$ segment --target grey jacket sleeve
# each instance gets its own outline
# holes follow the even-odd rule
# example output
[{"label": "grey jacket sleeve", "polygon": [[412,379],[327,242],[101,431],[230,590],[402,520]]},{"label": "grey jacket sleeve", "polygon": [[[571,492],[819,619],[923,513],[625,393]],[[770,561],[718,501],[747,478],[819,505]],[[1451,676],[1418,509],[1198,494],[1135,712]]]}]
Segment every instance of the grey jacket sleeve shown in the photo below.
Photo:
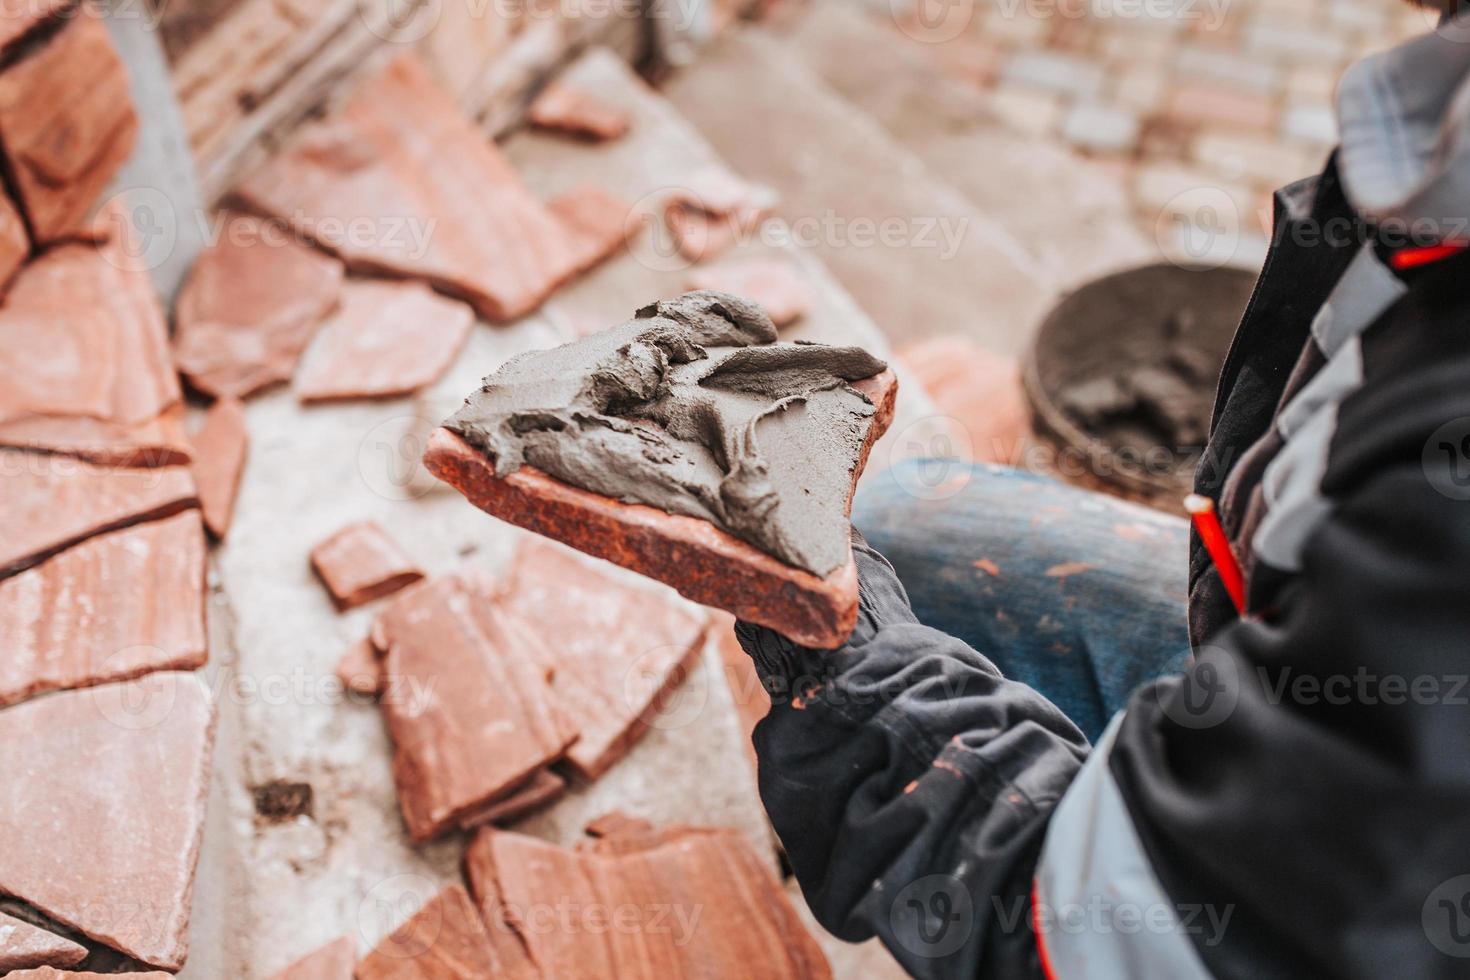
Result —
[{"label": "grey jacket sleeve", "polygon": [[856,942],[877,935],[915,977],[1040,976],[1030,903],[1033,872],[1050,814],[1088,754],[1087,741],[1063,713],[1032,688],[1004,679],[994,665],[961,641],[918,623],[892,567],[870,547],[854,546],[860,585],[860,611],[854,635],[837,651],[815,651],[799,647],[770,630],[740,622],[736,632],[773,700],[772,710],[755,731],[761,794],[805,895],[820,922],[837,936]]}]

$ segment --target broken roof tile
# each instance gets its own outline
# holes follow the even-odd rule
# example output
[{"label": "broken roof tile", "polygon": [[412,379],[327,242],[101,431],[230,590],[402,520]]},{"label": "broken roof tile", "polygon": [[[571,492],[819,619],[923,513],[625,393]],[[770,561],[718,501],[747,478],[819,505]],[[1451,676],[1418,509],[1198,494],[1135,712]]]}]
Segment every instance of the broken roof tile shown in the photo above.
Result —
[{"label": "broken roof tile", "polygon": [[716,258],[744,238],[751,236],[774,208],[777,199],[774,191],[762,185],[748,183],[721,169],[711,168],[693,174],[683,187],[674,189],[666,198],[664,219],[680,253],[692,263]]},{"label": "broken roof tile", "polygon": [[173,974],[161,971],[115,973],[106,973],[61,971],[48,966],[6,974],[4,980],[121,980],[132,978],[136,980],[173,980]]},{"label": "broken roof tile", "polygon": [[97,466],[80,459],[0,448],[0,470],[5,480],[5,505],[0,508],[0,577],[19,571],[93,535],[143,521],[169,516],[197,504],[195,488],[188,467],[172,466],[148,469]]},{"label": "broken roof tile", "polygon": [[157,672],[134,681],[54,694],[0,710],[0,876],[0,891],[13,895],[55,920],[148,965],[176,971],[186,961],[190,898],[203,827],[213,736],[213,705],[201,680],[193,673]]},{"label": "broken roof tile", "polygon": [[235,499],[248,451],[248,433],[243,406],[236,399],[226,396],[215,401],[206,412],[203,425],[193,439],[194,450],[193,471],[205,525],[216,539],[224,539],[232,518]]},{"label": "broken roof tile", "polygon": [[191,386],[210,395],[243,397],[275,383],[288,380],[318,325],[337,306],[343,282],[342,263],[303,243],[289,225],[248,215],[231,214],[220,225],[218,240],[201,253],[181,290],[175,308],[174,359]]},{"label": "broken roof tile", "polygon": [[462,816],[458,822],[461,829],[468,829],[482,825],[507,825],[555,801],[565,794],[567,787],[566,779],[549,769],[543,769],[530,778],[524,785],[508,794],[488,803],[482,808]]},{"label": "broken roof tile", "polygon": [[12,45],[41,28],[45,23],[63,12],[74,0],[0,0],[0,55],[6,54]]},{"label": "broken roof tile", "polygon": [[19,271],[0,305],[0,445],[67,453],[98,462],[119,465],[173,465],[189,461],[189,444],[183,430],[182,395],[168,353],[166,324],[147,271],[132,268],[119,238],[101,244],[71,243],[44,252]]},{"label": "broken roof tile", "polygon": [[579,268],[591,268],[617,251],[639,227],[633,221],[633,207],[596,184],[581,184],[551,200],[547,206],[565,228]]},{"label": "broken roof tile", "polygon": [[9,184],[14,187],[34,240],[40,245],[53,243],[79,231],[97,199],[131,153],[138,123],[130,101],[127,74],[100,16],[85,10],[67,18],[55,34],[0,73],[0,136]]},{"label": "broken roof tile", "polygon": [[553,80],[529,104],[526,119],[531,126],[597,141],[615,140],[627,133],[631,124],[631,113],[575,85]]},{"label": "broken roof tile", "polygon": [[30,244],[23,220],[17,208],[4,192],[0,190],[0,289],[2,291],[15,272],[19,269],[29,253]]},{"label": "broken roof tile", "polygon": [[[529,191],[490,139],[462,116],[451,98],[431,80],[418,56],[406,51],[361,86],[341,110],[325,120],[302,127],[287,147],[241,183],[235,193],[258,211],[279,216],[363,273],[422,279],[444,293],[466,299],[485,319],[508,322],[537,308],[557,286],[584,269],[583,252],[572,245],[565,227]],[[371,236],[334,234],[332,229],[360,227],[366,221],[375,231]]]},{"label": "broken roof tile", "polygon": [[791,324],[807,312],[813,303],[811,290],[804,278],[798,274],[789,262],[776,260],[748,260],[698,268],[691,272],[688,281],[688,289],[727,292],[754,302],[764,310],[778,328]]},{"label": "broken roof tile", "polygon": [[297,960],[271,976],[270,980],[352,980],[356,953],[355,941],[351,935],[345,935]]},{"label": "broken roof tile", "polygon": [[88,952],[85,947],[14,917],[0,913],[0,976],[15,971],[45,966],[72,966],[86,958]]},{"label": "broken roof tile", "polygon": [[370,521],[359,521],[345,526],[315,546],[310,553],[310,563],[328,590],[339,610],[350,609],[394,592],[423,578],[423,573],[377,523]]},{"label": "broken roof tile", "polygon": [[366,637],[351,644],[340,657],[335,668],[335,674],[346,689],[362,695],[375,697],[383,693],[384,679],[380,657],[370,638]]},{"label": "broken roof tile", "polygon": [[474,322],[474,311],[462,302],[440,296],[421,283],[386,280],[349,280],[344,287],[341,308],[322,325],[301,360],[293,384],[298,399],[305,402],[407,395],[434,382],[448,368],[464,345]]},{"label": "broken roof tile", "polygon": [[494,933],[486,928],[464,888],[453,883],[423,905],[421,909],[374,948],[357,966],[356,980],[483,980],[491,977],[501,980],[540,980],[541,975],[529,960],[519,940],[507,932]]},{"label": "broken roof tile", "polygon": [[665,591],[639,583],[630,583],[580,557],[567,548],[535,537],[520,544],[499,601],[525,621],[536,624],[556,695],[578,721],[581,736],[567,753],[567,762],[585,777],[594,779],[624,755],[645,729],[646,720],[658,699],[683,681],[701,653],[708,621]]},{"label": "broken roof tile", "polygon": [[418,681],[416,698],[384,697],[381,706],[394,746],[393,770],[405,822],[414,841],[426,841],[455,825],[459,819],[518,788],[541,768],[561,758],[576,737],[575,729],[547,682],[539,638],[511,614],[484,600],[480,572],[467,568],[424,583],[395,600],[379,616],[374,628],[385,649],[384,672],[387,677]]},{"label": "broken roof tile", "polygon": [[193,670],[205,664],[207,653],[204,612],[205,547],[199,513],[192,510],[171,517],[95,536],[31,568],[0,581],[0,636],[5,636],[5,652],[0,661],[0,707],[46,692],[124,680],[157,670]]},{"label": "broken roof tile", "polygon": [[[491,934],[507,931],[524,942],[532,958],[545,976],[639,977],[644,976],[748,976],[772,979],[830,977],[830,969],[815,940],[805,929],[774,874],[742,833],[733,829],[676,827],[638,832],[632,840],[619,841],[615,835],[569,850],[528,836],[489,829],[479,831],[464,858],[474,897]],[[558,908],[629,910],[661,919],[639,919],[633,928],[595,929],[575,920],[567,928],[533,928],[522,911],[555,903]]]}]

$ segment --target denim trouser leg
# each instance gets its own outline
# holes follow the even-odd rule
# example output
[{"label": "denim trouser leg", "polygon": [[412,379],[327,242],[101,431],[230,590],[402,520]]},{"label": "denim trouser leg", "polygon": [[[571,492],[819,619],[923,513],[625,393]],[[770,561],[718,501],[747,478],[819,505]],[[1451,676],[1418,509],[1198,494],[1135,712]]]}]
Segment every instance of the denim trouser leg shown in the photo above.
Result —
[{"label": "denim trouser leg", "polygon": [[1189,652],[1186,617],[1187,521],[1026,472],[995,465],[911,460],[869,478],[857,492],[853,522],[873,546],[893,563],[921,622],[961,638],[994,662],[1007,677],[1030,684],[1054,702],[1094,741],[1136,686],[1183,667]]}]

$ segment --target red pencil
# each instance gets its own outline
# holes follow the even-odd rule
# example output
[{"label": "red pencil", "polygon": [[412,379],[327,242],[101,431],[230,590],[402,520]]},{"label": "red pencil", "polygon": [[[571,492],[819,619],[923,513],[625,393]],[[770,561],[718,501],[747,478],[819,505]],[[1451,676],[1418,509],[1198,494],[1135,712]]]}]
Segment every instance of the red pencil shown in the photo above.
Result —
[{"label": "red pencil", "polygon": [[1226,589],[1238,612],[1243,616],[1246,610],[1245,589],[1242,571],[1219,520],[1214,503],[1211,499],[1197,494],[1189,494],[1184,500],[1185,511],[1190,515],[1204,545],[1211,557]]}]

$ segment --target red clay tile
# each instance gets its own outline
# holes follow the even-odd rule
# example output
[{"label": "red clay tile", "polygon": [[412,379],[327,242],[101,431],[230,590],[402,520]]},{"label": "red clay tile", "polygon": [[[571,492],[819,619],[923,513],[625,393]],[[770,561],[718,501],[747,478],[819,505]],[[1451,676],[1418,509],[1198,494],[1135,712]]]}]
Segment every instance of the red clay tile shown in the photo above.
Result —
[{"label": "red clay tile", "polygon": [[694,175],[686,187],[678,188],[668,196],[665,206],[665,221],[681,254],[694,263],[718,257],[743,238],[754,234],[776,203],[774,192],[767,188],[744,182],[724,171],[711,169]]},{"label": "red clay tile", "polygon": [[343,283],[343,264],[298,240],[295,232],[286,225],[247,215],[231,215],[220,225],[219,238],[201,253],[180,293],[175,306],[174,358],[179,370],[194,388],[209,395],[241,398],[277,382],[288,380],[318,325],[337,306]]},{"label": "red clay tile", "polygon": [[631,124],[630,114],[624,109],[608,103],[588,91],[566,83],[552,82],[541,91],[528,107],[526,119],[531,126],[597,141],[615,140],[627,133]]},{"label": "red clay tile", "polygon": [[0,290],[21,266],[29,252],[30,242],[20,212],[6,194],[0,191]]},{"label": "red clay tile", "polygon": [[0,707],[45,692],[124,680],[157,670],[191,670],[202,666],[208,657],[204,619],[205,544],[199,514],[193,509],[168,518],[96,536],[0,583],[0,636],[5,636],[5,654],[0,659]]},{"label": "red clay tile", "polygon": [[[432,432],[423,463],[432,474],[459,490],[475,506],[499,518],[670,585],[693,601],[727,610],[744,619],[766,625],[807,646],[825,649],[837,646],[850,635],[856,620],[858,587],[852,562],[823,579],[785,564],[704,521],[616,500],[571,486],[527,465],[501,479],[485,455],[442,427]],[[862,473],[870,447],[891,423],[897,386],[891,370],[853,385],[867,394],[876,407],[853,481]]]},{"label": "red clay tile", "polygon": [[147,469],[98,466],[79,459],[0,448],[0,473],[4,477],[5,503],[0,509],[0,577],[25,569],[70,546],[96,534],[148,520],[170,516],[197,504],[197,495],[188,467],[173,466]]},{"label": "red clay tile", "polygon": [[310,562],[340,610],[350,609],[394,592],[423,578],[423,573],[402,551],[380,526],[370,521],[361,521],[345,526],[315,546],[310,553]]},{"label": "red clay tile", "polygon": [[[485,319],[508,322],[537,308],[558,285],[585,269],[584,256],[545,205],[533,197],[491,141],[460,114],[452,99],[431,80],[425,67],[413,53],[404,53],[362,86],[336,115],[301,129],[292,143],[239,185],[236,193],[258,211],[282,217],[360,272],[421,279],[443,292],[466,299]],[[367,222],[372,235],[334,234],[335,228],[358,228]]]},{"label": "red clay tile", "polygon": [[638,226],[634,221],[632,206],[595,184],[582,184],[549,201],[548,207],[567,233],[569,246],[579,267],[588,268],[596,265],[617,251],[637,232]]},{"label": "red clay tile", "polygon": [[346,935],[299,959],[271,976],[270,980],[352,980],[356,953],[355,941],[351,935]]},{"label": "red clay tile", "polygon": [[563,777],[550,770],[542,770],[534,775],[524,786],[476,811],[471,812],[460,818],[459,825],[462,829],[469,829],[483,825],[505,826],[554,802],[565,794],[568,784]]},{"label": "red clay tile", "polygon": [[207,411],[202,428],[193,438],[194,452],[193,471],[205,525],[216,539],[224,538],[231,522],[236,494],[248,451],[248,433],[243,406],[232,397],[219,398]]},{"label": "red clay tile", "polygon": [[469,896],[459,884],[446,887],[400,927],[382,941],[358,964],[355,976],[359,980],[540,980],[543,976],[530,961],[519,941],[512,933],[488,931]]},{"label": "red clay tile", "polygon": [[812,306],[812,293],[806,281],[788,262],[775,260],[759,260],[729,263],[692,270],[687,287],[692,290],[710,290],[729,293],[746,298],[760,305],[778,328],[786,326],[803,316]]},{"label": "red clay tile", "polygon": [[639,831],[629,839],[613,835],[571,851],[525,835],[487,829],[477,834],[464,859],[476,902],[491,934],[508,932],[523,941],[543,975],[550,977],[688,977],[826,978],[832,974],[818,944],[804,927],[777,879],[743,834],[729,828],[677,828]]},{"label": "red clay tile", "polygon": [[183,426],[181,391],[168,354],[166,325],[148,274],[127,260],[126,243],[116,238],[99,245],[73,242],[44,252],[20,270],[0,306],[0,444],[66,453],[101,463],[121,465],[175,465],[189,461],[189,445]]},{"label": "red clay tile", "polygon": [[554,695],[540,666],[549,656],[538,650],[539,638],[508,613],[479,598],[487,586],[473,581],[479,574],[467,569],[429,581],[400,596],[379,615],[374,631],[385,649],[384,672],[390,677],[416,681],[420,698],[384,697],[381,707],[395,748],[393,768],[405,824],[413,841],[425,841],[454,826],[461,818],[514,791],[539,770],[562,757],[577,734]]},{"label": "red clay tile", "polygon": [[420,283],[385,280],[350,280],[344,285],[341,308],[322,325],[303,356],[292,385],[300,402],[311,402],[406,395],[433,382],[448,368],[464,345],[474,322],[474,312],[464,303],[438,295]]},{"label": "red clay tile", "polygon": [[62,971],[49,967],[41,967],[36,969],[7,974],[4,980],[118,980],[118,978],[133,978],[133,980],[173,980],[173,974],[161,971],[114,973],[103,974],[92,972],[82,972]]},{"label": "red clay tile", "polygon": [[0,975],[15,975],[10,972],[45,966],[57,967],[74,965],[87,957],[88,953],[85,947],[0,912]]},{"label": "red clay tile", "polygon": [[335,668],[336,675],[346,689],[362,695],[376,697],[382,693],[384,681],[380,657],[370,638],[363,638],[350,645],[339,659]]},{"label": "red clay tile", "polygon": [[96,200],[131,153],[138,123],[130,101],[127,75],[100,17],[86,11],[67,18],[58,33],[0,73],[0,138],[10,185],[14,188],[36,244],[51,244],[80,230]]},{"label": "red clay tile", "polygon": [[71,4],[72,0],[0,0],[0,52],[4,51],[23,38],[39,28],[43,22],[55,17]]},{"label": "red clay tile", "polygon": [[202,833],[210,769],[214,711],[204,685],[194,673],[159,672],[132,682],[54,694],[0,711],[0,868],[0,891],[16,896],[51,918],[148,965],[174,971],[184,965],[193,880]]},{"label": "red clay tile", "polygon": [[550,659],[545,665],[558,699],[577,720],[581,736],[567,753],[567,762],[586,778],[597,778],[625,753],[643,732],[655,703],[684,680],[702,652],[708,621],[655,588],[623,581],[564,547],[533,537],[521,543],[499,601],[527,623],[534,624]]},{"label": "red clay tile", "polygon": [[1034,438],[1019,364],[1015,359],[987,351],[966,338],[946,334],[918,342],[900,350],[896,356],[931,397],[939,409],[963,427],[963,438],[957,448],[979,462],[1016,463]]}]

